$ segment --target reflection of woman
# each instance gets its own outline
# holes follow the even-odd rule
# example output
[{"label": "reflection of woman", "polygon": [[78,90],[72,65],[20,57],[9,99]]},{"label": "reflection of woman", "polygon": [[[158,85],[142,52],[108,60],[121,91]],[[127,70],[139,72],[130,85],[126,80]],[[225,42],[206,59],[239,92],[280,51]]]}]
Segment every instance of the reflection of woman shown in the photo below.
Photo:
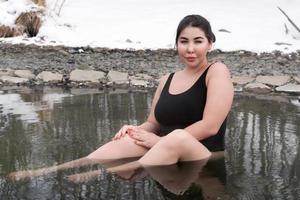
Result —
[{"label": "reflection of woman", "polygon": [[219,151],[217,152],[213,152],[207,164],[207,159],[202,160],[190,161],[185,161],[170,165],[160,166],[144,166],[144,169],[159,183],[158,186],[162,191],[163,195],[166,199],[199,199],[199,197],[204,197],[204,199],[225,199],[226,197],[224,183],[225,185],[226,172],[224,160],[224,151]]},{"label": "reflection of woman", "polygon": [[156,91],[149,116],[146,122],[138,126],[130,125],[124,125],[115,136],[112,141],[102,146],[92,153],[85,157],[56,166],[45,168],[38,170],[18,172],[10,175],[23,177],[21,176],[39,175],[62,169],[96,163],[104,163],[109,160],[133,157],[142,157],[137,161],[143,165],[166,165],[175,163],[178,161],[186,161],[207,159],[211,154],[210,151],[224,150],[224,145],[223,141],[224,137],[226,118],[231,106],[233,97],[233,89],[228,68],[220,62],[208,64],[207,54],[215,41],[215,37],[207,20],[199,15],[189,15],[182,19],[177,29],[176,42],[177,51],[180,58],[184,65],[182,70],[163,76],[160,80],[159,85]]}]

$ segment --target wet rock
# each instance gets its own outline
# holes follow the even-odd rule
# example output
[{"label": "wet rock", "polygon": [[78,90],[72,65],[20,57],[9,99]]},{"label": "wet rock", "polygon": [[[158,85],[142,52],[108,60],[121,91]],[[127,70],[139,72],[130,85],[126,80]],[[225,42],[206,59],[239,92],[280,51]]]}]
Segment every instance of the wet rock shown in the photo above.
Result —
[{"label": "wet rock", "polygon": [[257,82],[273,86],[281,86],[287,83],[291,80],[291,77],[289,76],[257,76],[256,80]]},{"label": "wet rock", "polygon": [[131,80],[130,81],[131,85],[134,86],[138,87],[142,87],[146,88],[149,84],[149,82],[145,80],[133,79]]},{"label": "wet rock", "polygon": [[23,78],[31,79],[35,78],[35,75],[29,70],[15,70],[14,73],[15,76]]},{"label": "wet rock", "polygon": [[244,88],[246,91],[258,93],[268,93],[272,91],[272,89],[266,85],[261,83],[251,83],[247,84]]},{"label": "wet rock", "polygon": [[112,70],[111,72],[110,70],[107,76],[107,77],[110,82],[115,82],[113,83],[119,84],[128,83],[128,73],[126,73],[115,71]]},{"label": "wet rock", "polygon": [[89,70],[83,70],[75,69],[77,70],[73,70],[70,74],[70,79],[71,81],[80,82],[84,82],[86,81],[91,82],[98,83],[103,80],[105,79],[105,73],[99,71]]},{"label": "wet rock", "polygon": [[58,82],[62,81],[63,75],[58,73],[53,73],[49,71],[44,71],[40,73],[39,73],[36,78],[36,79],[40,79],[44,82]]},{"label": "wet rock", "polygon": [[243,87],[239,86],[240,85],[235,85],[234,88],[234,92],[242,92],[243,91]]},{"label": "wet rock", "polygon": [[255,80],[255,78],[248,76],[233,76],[232,79],[233,84],[243,85],[251,82]]},{"label": "wet rock", "polygon": [[1,76],[0,79],[3,83],[4,82],[18,84],[27,82],[29,80],[26,78],[15,77],[9,76]]},{"label": "wet rock", "polygon": [[292,93],[296,93],[300,94],[300,84],[289,84],[275,88],[276,91],[281,92]]}]

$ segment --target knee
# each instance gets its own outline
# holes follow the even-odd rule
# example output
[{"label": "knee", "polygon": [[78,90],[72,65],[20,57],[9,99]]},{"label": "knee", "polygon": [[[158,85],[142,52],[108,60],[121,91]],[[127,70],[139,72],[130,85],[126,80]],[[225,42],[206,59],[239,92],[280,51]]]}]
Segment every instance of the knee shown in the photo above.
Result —
[{"label": "knee", "polygon": [[173,131],[167,135],[167,137],[172,139],[176,141],[179,140],[177,141],[182,141],[189,140],[193,138],[195,139],[192,135],[183,129],[177,129]]},{"label": "knee", "polygon": [[177,147],[183,144],[185,144],[190,141],[195,140],[196,140],[191,134],[186,131],[182,129],[177,129],[173,131],[166,136],[165,137],[165,141],[171,145],[175,147]]}]

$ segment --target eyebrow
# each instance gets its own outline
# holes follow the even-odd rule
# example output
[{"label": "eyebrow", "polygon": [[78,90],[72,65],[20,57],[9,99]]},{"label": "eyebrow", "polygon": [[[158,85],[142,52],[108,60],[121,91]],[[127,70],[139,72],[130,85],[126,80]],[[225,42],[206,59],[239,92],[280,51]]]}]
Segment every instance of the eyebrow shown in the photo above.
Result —
[{"label": "eyebrow", "polygon": [[[203,39],[205,39],[203,37],[199,36],[200,37],[195,37],[194,40]],[[178,39],[181,39],[188,40],[188,38],[182,36]]]}]

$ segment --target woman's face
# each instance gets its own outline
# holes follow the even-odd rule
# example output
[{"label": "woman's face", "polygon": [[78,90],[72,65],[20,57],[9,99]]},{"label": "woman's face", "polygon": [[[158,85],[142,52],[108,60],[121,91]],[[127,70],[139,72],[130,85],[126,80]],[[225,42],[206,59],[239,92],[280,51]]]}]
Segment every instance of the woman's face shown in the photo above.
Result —
[{"label": "woman's face", "polygon": [[207,52],[211,49],[212,45],[208,40],[203,30],[199,28],[195,27],[188,26],[181,32],[178,38],[177,44],[177,48],[178,54],[181,60],[186,66],[187,67],[202,67],[202,65],[206,65],[207,63]]}]

